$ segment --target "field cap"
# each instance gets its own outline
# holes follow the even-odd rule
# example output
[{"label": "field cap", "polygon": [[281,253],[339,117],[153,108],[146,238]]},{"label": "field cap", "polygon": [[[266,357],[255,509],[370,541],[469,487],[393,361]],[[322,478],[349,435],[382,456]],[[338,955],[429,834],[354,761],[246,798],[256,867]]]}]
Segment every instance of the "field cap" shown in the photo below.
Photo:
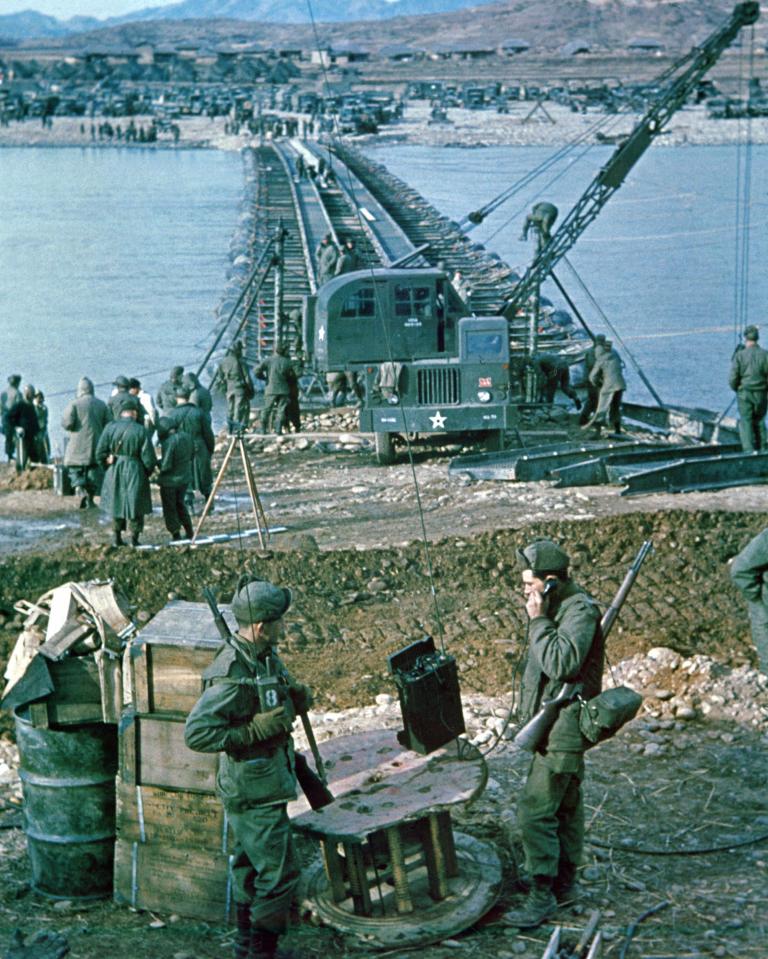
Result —
[{"label": "field cap", "polygon": [[744,333],[744,338],[748,340],[755,341],[759,340],[759,331],[757,326],[753,325],[746,326]]},{"label": "field cap", "polygon": [[183,383],[175,388],[175,394],[177,398],[189,399],[191,392],[190,385]]},{"label": "field cap", "polygon": [[139,412],[140,404],[137,398],[131,394],[126,394],[125,396],[120,398],[118,405],[119,413],[122,413],[126,411],[132,411]]},{"label": "field cap", "polygon": [[117,387],[126,389],[129,388],[129,382],[128,378],[123,375],[118,375],[113,382],[113,385],[117,386]]},{"label": "field cap", "polygon": [[232,599],[231,610],[239,626],[244,626],[264,622],[270,622],[280,619],[288,609],[292,600],[292,594],[290,589],[276,586],[267,581],[259,580],[251,580],[238,589]]},{"label": "field cap", "polygon": [[605,334],[597,334],[594,339],[595,344],[606,344],[606,338]]},{"label": "field cap", "polygon": [[570,561],[567,553],[551,540],[544,538],[535,540],[523,549],[516,550],[517,559],[523,569],[529,569],[534,572],[539,571],[550,572],[567,571]]},{"label": "field cap", "polygon": [[177,428],[176,421],[168,417],[161,417],[158,421],[156,426],[158,438],[162,441],[163,439],[167,438],[171,431]]}]

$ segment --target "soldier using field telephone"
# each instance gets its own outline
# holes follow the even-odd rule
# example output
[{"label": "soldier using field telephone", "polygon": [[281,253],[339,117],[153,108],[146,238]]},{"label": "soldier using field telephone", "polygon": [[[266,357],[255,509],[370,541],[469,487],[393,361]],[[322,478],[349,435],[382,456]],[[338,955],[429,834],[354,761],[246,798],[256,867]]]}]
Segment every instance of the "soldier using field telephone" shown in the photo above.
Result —
[{"label": "soldier using field telephone", "polygon": [[311,690],[292,678],[275,651],[284,630],[282,618],[292,602],[291,590],[254,578],[239,586],[230,606],[238,627],[203,674],[207,686],[186,720],[185,740],[190,749],[205,752],[222,751],[216,785],[236,838],[233,872],[237,922],[234,959],[273,959],[279,937],[284,931],[298,873],[293,853],[291,831],[286,808],[288,802],[296,798],[296,765],[291,730],[297,713],[305,713],[312,701]]},{"label": "soldier using field telephone", "polygon": [[[575,696],[563,699],[554,722],[544,739],[536,746],[526,783],[518,801],[517,815],[530,883],[525,901],[505,912],[504,923],[521,928],[532,928],[549,919],[560,903],[570,897],[583,850],[584,816],[581,783],[584,773],[584,752],[589,744],[580,730],[580,703]],[[596,602],[569,577],[569,557],[556,543],[547,539],[538,539],[517,552],[529,620],[527,657],[522,681],[520,713],[523,723],[533,717],[545,701],[556,700],[566,684],[575,684],[584,700],[600,693],[604,654],[600,611]]]}]

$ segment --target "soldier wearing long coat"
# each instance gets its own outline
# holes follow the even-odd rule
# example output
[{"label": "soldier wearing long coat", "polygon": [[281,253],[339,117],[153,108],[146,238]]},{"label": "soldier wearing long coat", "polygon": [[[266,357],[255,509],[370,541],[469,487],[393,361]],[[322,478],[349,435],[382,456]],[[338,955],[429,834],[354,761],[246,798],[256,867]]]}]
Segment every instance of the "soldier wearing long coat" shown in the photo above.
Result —
[{"label": "soldier wearing long coat", "polygon": [[210,391],[201,384],[196,373],[190,371],[185,374],[181,384],[190,390],[189,399],[191,403],[199,408],[211,421],[212,407],[213,403]]},{"label": "soldier wearing long coat", "polygon": [[101,498],[101,507],[113,520],[113,546],[123,546],[122,534],[128,526],[131,536],[131,545],[137,546],[144,523],[144,517],[152,513],[152,507],[149,477],[157,463],[147,430],[136,421],[138,413],[138,401],[128,394],[122,403],[119,419],[105,426],[98,443],[96,453],[97,461],[106,469]]},{"label": "soldier wearing long coat", "polygon": [[68,471],[70,481],[75,490],[81,508],[94,505],[93,497],[99,493],[104,476],[96,455],[97,445],[104,429],[111,418],[107,404],[95,397],[93,382],[87,377],[82,377],[78,384],[76,398],[67,405],[62,416],[61,425],[69,435],[63,462]]},{"label": "soldier wearing long coat", "polygon": [[595,347],[596,360],[589,377],[591,383],[599,388],[597,408],[592,417],[585,423],[584,427],[594,426],[599,433],[602,425],[610,425],[615,433],[621,433],[621,402],[626,385],[622,370],[623,366],[621,358],[613,348],[611,341],[606,340],[604,345]]},{"label": "soldier wearing long coat", "polygon": [[211,460],[215,446],[215,439],[209,418],[204,412],[189,401],[189,389],[183,385],[177,389],[177,406],[168,417],[179,431],[190,436],[194,445],[194,452],[192,464],[192,488],[200,492],[207,500],[210,495],[213,483]]},{"label": "soldier wearing long coat", "polygon": [[336,275],[336,268],[340,253],[334,242],[331,234],[326,234],[316,249],[317,273],[318,287]]},{"label": "soldier wearing long coat", "polygon": [[751,325],[746,328],[744,335],[744,346],[736,350],[733,357],[729,374],[729,386],[737,395],[740,440],[744,451],[765,450],[768,445],[765,426],[765,418],[768,407],[768,353],[758,345],[759,333],[757,326]]}]

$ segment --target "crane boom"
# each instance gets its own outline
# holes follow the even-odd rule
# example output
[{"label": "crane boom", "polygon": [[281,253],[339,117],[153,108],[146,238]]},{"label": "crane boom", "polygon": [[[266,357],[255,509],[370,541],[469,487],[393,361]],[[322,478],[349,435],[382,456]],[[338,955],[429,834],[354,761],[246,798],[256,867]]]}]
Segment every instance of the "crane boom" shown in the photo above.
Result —
[{"label": "crane boom", "polygon": [[742,28],[755,23],[759,16],[759,1],[748,0],[737,4],[728,22],[708,38],[699,48],[695,49],[689,66],[653,103],[625,141],[619,146],[557,229],[541,248],[532,264],[515,288],[503,311],[508,318],[513,317],[572,247],[586,228],[597,216],[609,198],[622,184],[630,171],[671,117],[684,103],[699,81],[716,62],[722,53],[733,41]]}]

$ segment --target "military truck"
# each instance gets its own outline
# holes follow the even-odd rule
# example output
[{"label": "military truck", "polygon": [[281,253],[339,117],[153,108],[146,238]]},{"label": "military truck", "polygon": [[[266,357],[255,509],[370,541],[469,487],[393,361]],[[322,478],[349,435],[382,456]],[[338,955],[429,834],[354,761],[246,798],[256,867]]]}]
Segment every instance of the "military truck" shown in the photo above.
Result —
[{"label": "military truck", "polygon": [[346,371],[356,374],[365,387],[359,414],[361,432],[374,432],[377,461],[383,465],[394,462],[396,444],[405,437],[417,441],[464,437],[482,440],[490,450],[503,447],[504,432],[517,426],[519,397],[510,357],[509,322],[502,316],[473,316],[442,270],[431,268],[362,270],[342,275],[326,282],[308,302],[304,317],[304,342],[312,345],[312,365],[321,372]]}]

